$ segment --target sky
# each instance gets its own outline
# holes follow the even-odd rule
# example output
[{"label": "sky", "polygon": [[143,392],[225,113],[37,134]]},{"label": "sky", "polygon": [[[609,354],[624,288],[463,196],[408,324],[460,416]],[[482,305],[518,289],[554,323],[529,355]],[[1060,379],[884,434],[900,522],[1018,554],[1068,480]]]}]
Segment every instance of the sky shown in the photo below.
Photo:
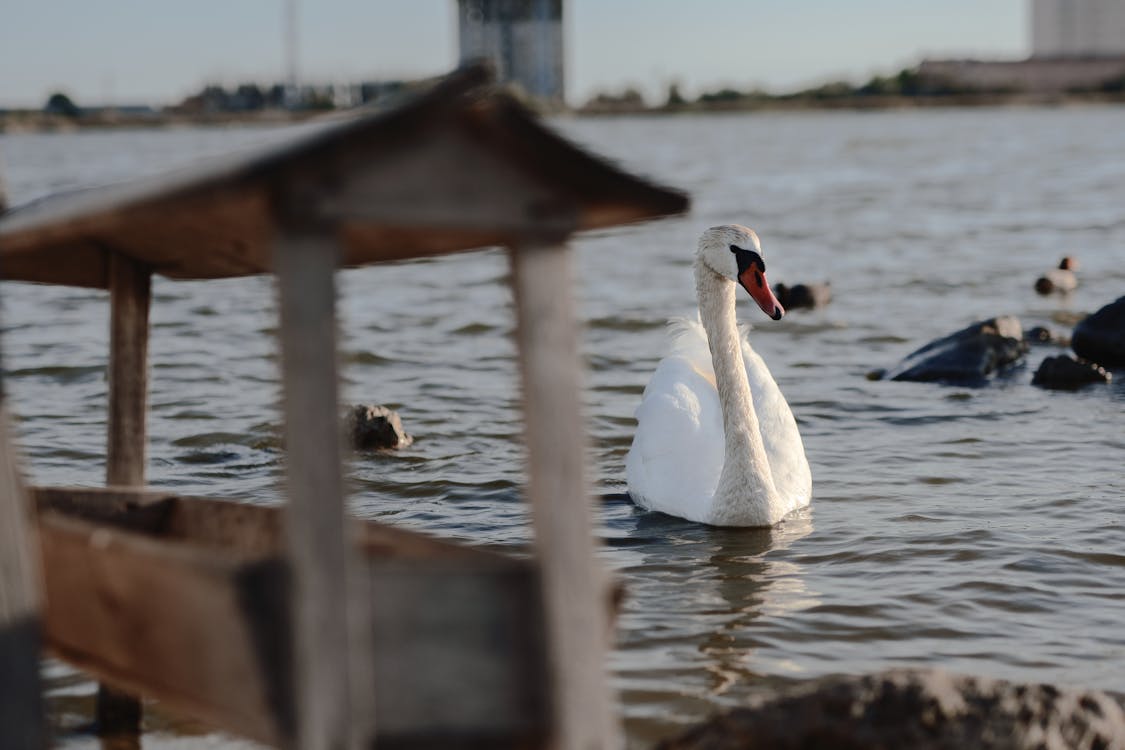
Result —
[{"label": "sky", "polygon": [[[936,56],[1018,58],[1028,54],[1028,0],[564,0],[567,99],[579,105],[596,93],[636,88],[659,102],[673,81],[689,96],[726,86],[784,91],[839,79],[862,81]],[[271,83],[285,79],[282,0],[0,0],[0,107],[39,107],[52,91],[64,91],[81,105],[177,102],[208,84]],[[411,78],[441,74],[457,65],[455,0],[298,0],[298,56],[302,82],[321,83]]]}]

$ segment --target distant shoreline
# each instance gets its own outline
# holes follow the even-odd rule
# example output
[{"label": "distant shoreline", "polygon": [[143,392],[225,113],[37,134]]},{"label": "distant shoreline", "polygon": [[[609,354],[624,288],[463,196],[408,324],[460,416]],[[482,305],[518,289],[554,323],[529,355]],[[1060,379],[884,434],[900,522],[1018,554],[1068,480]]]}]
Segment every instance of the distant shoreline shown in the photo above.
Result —
[{"label": "distant shoreline", "polygon": [[[884,95],[855,95],[820,98],[806,96],[754,98],[727,101],[693,102],[674,105],[649,106],[632,102],[602,102],[547,112],[552,115],[591,116],[671,116],[689,114],[813,111],[868,111],[916,109],[1005,107],[1049,108],[1075,106],[1125,106],[1125,93],[1092,93],[1040,94],[1013,93],[1009,94]],[[350,110],[293,110],[268,109],[242,112],[220,112],[192,114],[177,112],[148,112],[141,114],[107,111],[75,117],[33,110],[0,110],[0,134],[73,132],[83,130],[140,128],[219,127],[250,125],[282,125],[304,122],[330,113],[343,114]]]},{"label": "distant shoreline", "polygon": [[669,106],[646,107],[621,104],[587,105],[569,111],[579,115],[611,115],[624,114],[665,115],[738,112],[834,111],[869,111],[909,109],[1006,107],[1017,108],[1051,108],[1073,106],[1125,106],[1125,95],[1117,92],[1109,93],[1094,92],[1057,94],[998,93],[923,95],[854,95],[826,98],[795,96],[713,102],[694,102]]},{"label": "distant shoreline", "polygon": [[140,114],[103,112],[96,115],[75,117],[36,111],[16,111],[0,112],[0,134],[31,133],[63,133],[83,130],[148,128],[155,129],[208,126],[221,127],[252,124],[271,125],[282,125],[303,122],[326,113],[318,110],[289,111],[285,110],[261,110],[250,112],[225,112],[201,114],[190,114],[157,112]]}]

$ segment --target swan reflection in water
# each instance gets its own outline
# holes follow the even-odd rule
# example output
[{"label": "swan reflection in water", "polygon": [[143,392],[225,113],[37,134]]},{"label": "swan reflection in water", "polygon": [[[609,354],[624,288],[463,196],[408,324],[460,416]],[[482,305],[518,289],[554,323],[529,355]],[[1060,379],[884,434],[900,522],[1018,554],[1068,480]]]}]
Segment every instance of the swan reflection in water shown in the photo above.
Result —
[{"label": "swan reflection in water", "polygon": [[[722,537],[719,548],[709,557],[717,591],[725,605],[713,613],[724,620],[700,644],[700,652],[710,657],[705,667],[712,677],[711,696],[723,695],[743,685],[752,688],[752,683],[769,673],[794,675],[800,672],[800,666],[783,654],[778,655],[771,635],[779,626],[759,627],[758,622],[782,617],[820,604],[816,594],[808,589],[799,563],[778,555],[812,532],[811,512],[807,509],[792,516],[781,525],[772,529],[735,531],[715,529],[716,537]],[[760,647],[770,655],[760,654]]]},{"label": "swan reflection in water", "polygon": [[813,531],[812,510],[807,508],[792,515],[776,527],[760,529],[729,529],[700,525],[657,513],[611,511],[609,555],[619,577],[628,583],[618,626],[619,645],[615,655],[614,672],[631,741],[653,742],[688,723],[704,719],[721,707],[736,705],[757,692],[787,682],[800,674],[800,666],[788,658],[782,633],[786,631],[790,614],[821,604],[817,593],[807,588],[803,567],[794,546]]}]

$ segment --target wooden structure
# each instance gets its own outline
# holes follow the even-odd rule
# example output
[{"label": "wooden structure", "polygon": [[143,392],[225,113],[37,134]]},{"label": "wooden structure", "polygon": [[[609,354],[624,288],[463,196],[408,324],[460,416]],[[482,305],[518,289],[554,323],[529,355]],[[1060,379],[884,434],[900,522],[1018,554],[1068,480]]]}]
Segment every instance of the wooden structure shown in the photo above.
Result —
[{"label": "wooden structure", "polygon": [[[102,720],[129,716],[131,695],[141,695],[221,728],[279,746],[313,750],[377,746],[605,748],[620,744],[612,696],[605,681],[609,629],[607,583],[597,564],[583,461],[579,368],[566,239],[574,232],[683,211],[687,198],[628,175],[555,136],[478,68],[465,68],[392,110],[332,124],[282,145],[192,171],[54,197],[0,214],[0,278],[108,289],[111,301],[107,489],[31,488],[38,524],[10,525],[22,503],[9,450],[0,449],[0,664],[12,654],[26,662],[39,621],[47,649],[103,680]],[[521,561],[346,517],[337,394],[334,270],[341,267],[501,244],[510,250],[528,445],[528,494],[535,532],[534,558]],[[287,454],[287,502],[283,510],[144,490],[148,315],[152,273],[175,279],[207,279],[270,272],[277,277]],[[34,587],[35,531],[42,554],[41,594]],[[37,746],[32,718],[22,747]],[[14,679],[0,669],[0,697]]]}]

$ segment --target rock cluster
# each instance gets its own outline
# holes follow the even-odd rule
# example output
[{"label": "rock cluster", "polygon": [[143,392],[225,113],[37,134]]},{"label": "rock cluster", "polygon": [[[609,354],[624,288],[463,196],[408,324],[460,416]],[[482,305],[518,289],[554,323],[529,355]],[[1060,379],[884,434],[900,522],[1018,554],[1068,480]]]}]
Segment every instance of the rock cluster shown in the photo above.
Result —
[{"label": "rock cluster", "polygon": [[658,746],[660,750],[804,750],[808,748],[830,748],[834,750],[953,750],[1105,750],[1125,748],[1125,709],[1109,695],[1095,691],[1063,689],[1044,684],[1030,685],[976,677],[951,675],[937,670],[898,670],[866,676],[825,678],[716,717]]},{"label": "rock cluster", "polygon": [[908,355],[901,363],[882,374],[883,378],[894,380],[942,383],[971,386],[984,384],[988,377],[1017,362],[1027,350],[1020,321],[1012,316],[1002,316],[977,322],[961,330],[930,343]]},{"label": "rock cluster", "polygon": [[1032,384],[1052,389],[1067,390],[1075,390],[1089,384],[1111,382],[1111,376],[1105,369],[1096,364],[1082,360],[1077,360],[1067,355],[1059,355],[1045,358],[1032,378]]},{"label": "rock cluster", "polygon": [[1032,328],[1025,336],[1019,320],[1011,316],[1002,316],[978,322],[917,349],[892,368],[871,373],[868,378],[940,383],[963,386],[978,386],[986,384],[990,377],[1012,367],[1020,362],[1032,343],[1072,347],[1077,356],[1064,355],[1048,357],[1041,363],[1032,380],[1034,385],[1055,389],[1077,389],[1090,384],[1111,382],[1113,376],[1107,370],[1125,367],[1125,296],[1078,321],[1071,338],[1058,335],[1042,327]]}]

